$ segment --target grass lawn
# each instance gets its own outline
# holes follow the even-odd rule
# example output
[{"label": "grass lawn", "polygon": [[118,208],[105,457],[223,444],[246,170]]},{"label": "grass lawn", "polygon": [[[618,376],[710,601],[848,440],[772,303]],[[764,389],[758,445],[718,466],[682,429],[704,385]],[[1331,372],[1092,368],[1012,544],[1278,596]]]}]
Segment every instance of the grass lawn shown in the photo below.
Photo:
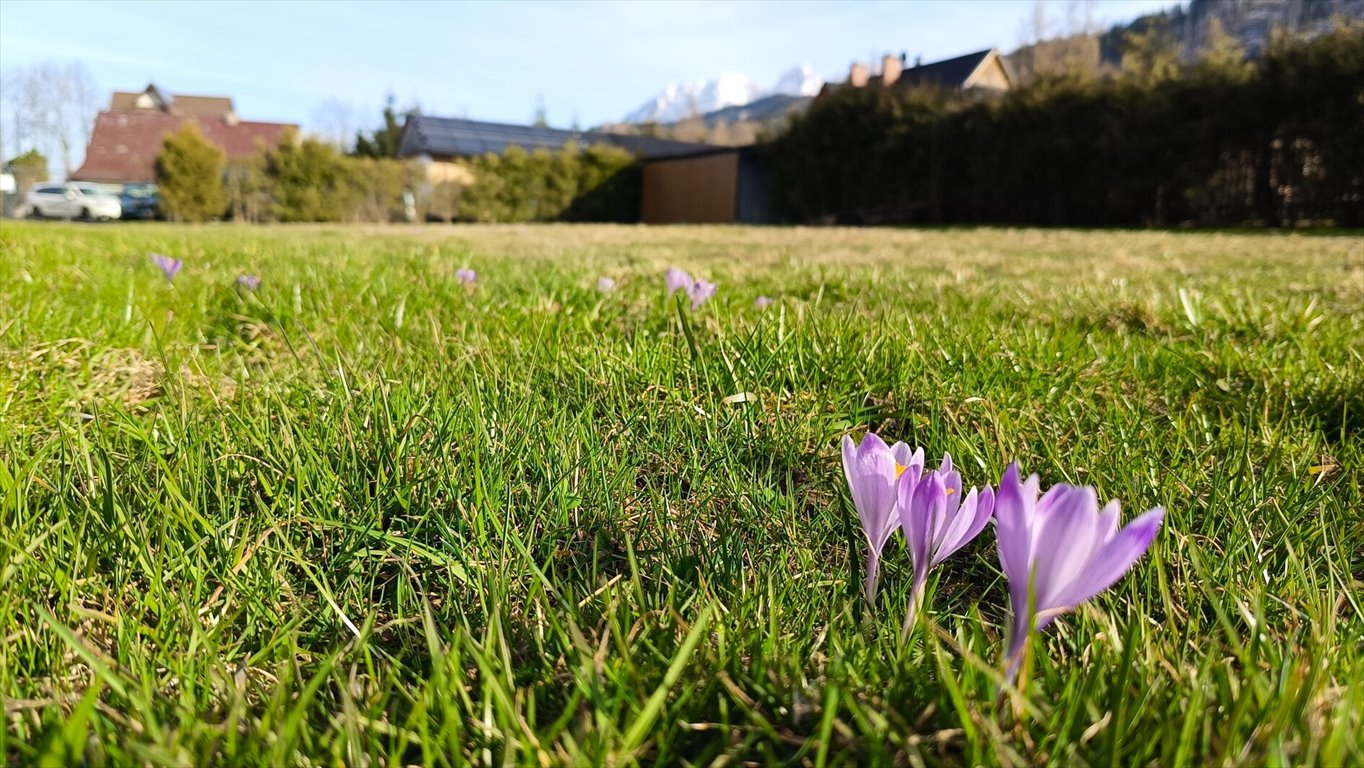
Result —
[{"label": "grass lawn", "polygon": [[[1012,230],[919,231],[527,226],[400,229],[40,225],[0,223],[0,694],[6,711],[3,752],[12,763],[151,765],[762,764],[1362,764],[1364,742],[1364,237]],[[868,430],[954,456],[968,485],[995,484],[1010,460],[1051,483],[1087,484],[1123,502],[1124,521],[1157,504],[1169,510],[1154,547],[1123,580],[1040,635],[1020,692],[997,698],[1008,602],[992,528],[934,571],[922,623],[905,646],[898,641],[911,567],[901,542],[891,541],[875,609],[861,597],[864,544],[840,465],[839,439]],[[719,294],[696,312],[663,296],[662,271],[674,264],[719,283]],[[152,250],[185,260],[172,286],[147,259]],[[241,272],[263,278],[255,294],[232,287]],[[479,272],[472,289],[454,277],[463,266]]]}]

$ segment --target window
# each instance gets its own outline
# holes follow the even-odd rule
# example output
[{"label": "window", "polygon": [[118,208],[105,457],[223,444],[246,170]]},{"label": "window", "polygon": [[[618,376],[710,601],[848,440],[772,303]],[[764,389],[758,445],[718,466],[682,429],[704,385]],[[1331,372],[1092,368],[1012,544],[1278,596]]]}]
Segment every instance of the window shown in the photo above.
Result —
[{"label": "window", "polygon": [[62,195],[65,191],[59,187],[44,187],[36,190],[35,193],[40,194]]}]

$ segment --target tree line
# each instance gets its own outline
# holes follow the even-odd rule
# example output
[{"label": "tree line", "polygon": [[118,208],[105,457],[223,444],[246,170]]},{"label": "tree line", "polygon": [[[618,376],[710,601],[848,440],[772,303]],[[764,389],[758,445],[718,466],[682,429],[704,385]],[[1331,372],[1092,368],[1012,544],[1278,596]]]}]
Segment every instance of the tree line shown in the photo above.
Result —
[{"label": "tree line", "polygon": [[972,222],[1094,226],[1191,225],[1222,226],[1364,225],[1364,28],[1342,27],[1308,40],[1278,37],[1258,59],[1249,60],[1225,40],[1210,48],[1198,63],[1185,67],[1154,33],[1130,40],[1120,74],[1097,79],[1076,71],[1038,76],[1030,85],[986,101],[935,90],[843,89],[819,101],[784,134],[764,146],[762,153],[781,207],[791,220],[857,223]]},{"label": "tree line", "polygon": [[197,222],[223,218],[248,222],[390,222],[421,216],[439,220],[515,222],[572,220],[589,221],[632,221],[638,218],[640,185],[636,159],[625,150],[603,146],[581,148],[570,144],[557,151],[509,149],[502,155],[490,154],[457,162],[449,178],[434,180],[420,162],[395,159],[397,120],[387,119],[384,127],[356,141],[357,151],[346,155],[334,143],[288,133],[275,148],[262,146],[251,157],[228,160],[223,150],[205,138],[193,122],[186,122],[177,133],[164,137],[156,167],[162,214],[174,221]]}]

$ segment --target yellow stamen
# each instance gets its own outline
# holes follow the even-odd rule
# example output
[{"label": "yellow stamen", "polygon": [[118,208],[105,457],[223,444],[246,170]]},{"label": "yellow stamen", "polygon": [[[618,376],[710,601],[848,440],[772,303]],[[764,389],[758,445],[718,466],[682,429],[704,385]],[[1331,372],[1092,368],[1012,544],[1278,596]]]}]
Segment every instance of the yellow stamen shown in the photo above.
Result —
[{"label": "yellow stamen", "polygon": [[896,476],[897,478],[905,472],[909,467],[905,465],[901,465],[897,463],[896,466]]}]

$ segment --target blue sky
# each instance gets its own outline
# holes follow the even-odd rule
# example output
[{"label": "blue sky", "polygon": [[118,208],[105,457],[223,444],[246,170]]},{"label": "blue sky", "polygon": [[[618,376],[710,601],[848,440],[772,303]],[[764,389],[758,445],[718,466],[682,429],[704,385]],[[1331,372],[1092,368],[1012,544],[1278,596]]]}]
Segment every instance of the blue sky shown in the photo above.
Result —
[{"label": "blue sky", "polygon": [[[169,92],[232,96],[243,119],[293,121],[317,130],[334,121],[321,106],[333,99],[331,114],[348,113],[356,123],[373,123],[388,91],[403,105],[418,102],[426,113],[515,122],[529,122],[541,97],[552,125],[590,125],[618,119],[667,85],[736,70],[768,84],[792,66],[807,63],[827,78],[842,77],[851,61],[903,50],[926,61],[993,46],[1016,48],[1035,10],[1035,0],[970,0],[954,2],[550,2],[467,3],[334,1],[330,2],[36,2],[0,1],[0,71],[38,60],[82,59],[102,90],[139,90],[151,81]],[[1170,0],[1052,0],[1043,5],[1057,27],[1086,7],[1096,22],[1109,23],[1175,4]]]}]

